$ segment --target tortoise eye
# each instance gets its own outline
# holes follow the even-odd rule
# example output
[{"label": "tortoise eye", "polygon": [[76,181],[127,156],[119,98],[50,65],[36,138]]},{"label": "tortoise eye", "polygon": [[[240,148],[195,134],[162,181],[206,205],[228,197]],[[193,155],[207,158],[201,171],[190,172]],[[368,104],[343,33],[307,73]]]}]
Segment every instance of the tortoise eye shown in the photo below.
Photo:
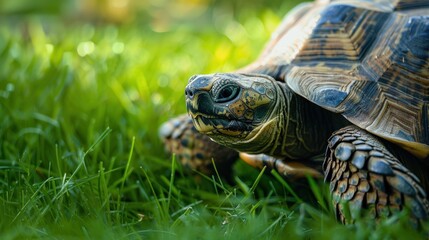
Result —
[{"label": "tortoise eye", "polygon": [[239,86],[235,85],[227,85],[220,89],[214,99],[216,101],[214,102],[221,103],[227,102],[231,100],[232,100],[237,97],[240,91],[240,90]]}]

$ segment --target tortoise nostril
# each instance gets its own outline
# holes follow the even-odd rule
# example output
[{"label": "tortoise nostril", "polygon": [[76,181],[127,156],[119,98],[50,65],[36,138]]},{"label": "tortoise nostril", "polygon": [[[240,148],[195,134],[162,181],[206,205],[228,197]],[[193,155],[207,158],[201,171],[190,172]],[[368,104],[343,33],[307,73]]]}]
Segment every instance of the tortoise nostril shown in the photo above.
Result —
[{"label": "tortoise nostril", "polygon": [[194,95],[194,91],[192,90],[195,90],[188,87],[186,87],[185,90],[185,96],[188,98],[192,99]]},{"label": "tortoise nostril", "polygon": [[209,75],[198,75],[191,77],[191,78],[185,89],[185,92],[186,98],[190,100],[199,96],[199,94],[204,93],[202,94],[207,94],[211,87],[211,82],[213,81],[213,77]]}]

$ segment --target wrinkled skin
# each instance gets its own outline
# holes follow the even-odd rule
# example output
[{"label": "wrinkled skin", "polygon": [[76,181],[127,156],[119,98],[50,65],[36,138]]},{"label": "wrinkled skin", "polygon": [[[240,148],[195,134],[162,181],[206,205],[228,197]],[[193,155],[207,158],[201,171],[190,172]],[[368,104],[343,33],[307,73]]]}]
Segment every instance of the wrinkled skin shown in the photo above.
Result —
[{"label": "wrinkled skin", "polygon": [[[335,128],[337,129],[344,124],[335,119],[341,119],[330,112],[313,106],[309,102],[295,94],[283,83],[278,81],[267,75],[256,74],[224,73],[226,74],[202,75],[195,76],[190,79],[185,91],[187,97],[186,101],[188,113],[192,118],[195,128],[201,133],[205,134],[218,143],[242,152],[258,154],[262,153],[267,155],[291,159],[300,159],[312,157],[323,152],[326,146],[326,140]],[[326,128],[322,129],[305,125],[306,122],[314,121],[316,119],[321,123],[326,124]],[[312,116],[303,117],[303,113]]]}]

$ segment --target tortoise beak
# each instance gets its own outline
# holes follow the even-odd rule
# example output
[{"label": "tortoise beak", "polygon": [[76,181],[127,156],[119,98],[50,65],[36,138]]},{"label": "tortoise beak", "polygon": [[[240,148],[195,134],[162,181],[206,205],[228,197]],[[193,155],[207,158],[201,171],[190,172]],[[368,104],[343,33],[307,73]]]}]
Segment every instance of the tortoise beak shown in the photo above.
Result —
[{"label": "tortoise beak", "polygon": [[197,130],[209,134],[214,130],[225,129],[233,131],[244,130],[248,130],[250,126],[233,118],[229,108],[228,101],[219,101],[219,99],[211,93],[212,88],[216,88],[221,82],[214,83],[219,80],[219,75],[213,74],[215,75],[198,75],[191,78],[185,90],[187,110],[192,119]]}]

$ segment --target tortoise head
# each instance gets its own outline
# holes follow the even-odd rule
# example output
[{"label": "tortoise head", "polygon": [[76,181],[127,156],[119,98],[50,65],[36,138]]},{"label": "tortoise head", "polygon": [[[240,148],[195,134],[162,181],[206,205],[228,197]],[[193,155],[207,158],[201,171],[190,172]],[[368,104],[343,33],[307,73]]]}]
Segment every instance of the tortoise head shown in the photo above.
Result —
[{"label": "tortoise head", "polygon": [[188,114],[192,117],[195,128],[200,132],[207,135],[215,141],[223,145],[242,151],[250,153],[263,153],[268,152],[272,149],[273,138],[279,130],[280,122],[279,124],[280,106],[279,102],[281,89],[274,79],[266,75],[253,74],[223,73],[222,74],[202,75],[193,76],[190,80],[185,90]]}]

